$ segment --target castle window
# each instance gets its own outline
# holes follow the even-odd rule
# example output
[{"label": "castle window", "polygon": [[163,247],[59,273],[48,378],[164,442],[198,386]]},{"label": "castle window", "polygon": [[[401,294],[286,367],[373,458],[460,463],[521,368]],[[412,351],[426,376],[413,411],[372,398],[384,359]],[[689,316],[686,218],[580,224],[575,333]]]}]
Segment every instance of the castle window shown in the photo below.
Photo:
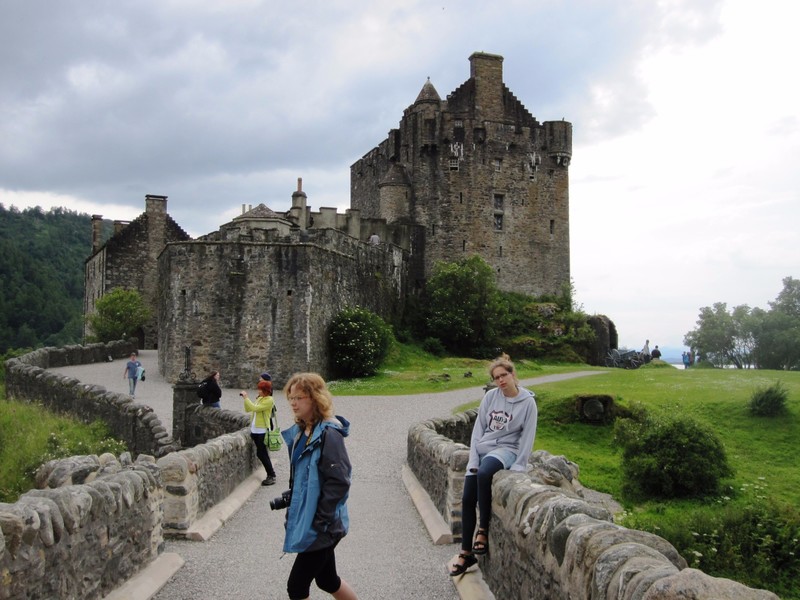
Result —
[{"label": "castle window", "polygon": [[500,231],[504,230],[503,229],[503,214],[501,213],[496,213],[494,216],[494,226],[495,230]]},{"label": "castle window", "polygon": [[503,253],[503,249],[501,245],[499,248],[499,257],[503,258],[502,257]]},{"label": "castle window", "polygon": [[449,161],[449,170],[452,171],[458,171],[459,169],[459,162],[458,158],[450,158]]},{"label": "castle window", "polygon": [[554,220],[551,219],[549,223],[549,230],[551,235],[555,234],[554,233]]},{"label": "castle window", "polygon": [[463,204],[463,192],[459,192],[459,203],[462,204]]},{"label": "castle window", "polygon": [[463,120],[461,119],[455,119],[454,122],[454,127],[457,128],[463,128],[464,126]]},{"label": "castle window", "polygon": [[433,237],[436,233],[436,225],[434,224],[432,224],[431,229],[431,234]]},{"label": "castle window", "polygon": [[287,291],[287,296],[292,296],[292,290],[290,289],[288,290]]},{"label": "castle window", "polygon": [[462,240],[462,251],[466,252],[466,240]]},{"label": "castle window", "polygon": [[501,194],[495,194],[494,197],[494,206],[495,210],[499,210],[502,211],[504,207],[504,196]]},{"label": "castle window", "polygon": [[500,172],[502,169],[502,159],[494,159],[494,168],[495,172]]}]

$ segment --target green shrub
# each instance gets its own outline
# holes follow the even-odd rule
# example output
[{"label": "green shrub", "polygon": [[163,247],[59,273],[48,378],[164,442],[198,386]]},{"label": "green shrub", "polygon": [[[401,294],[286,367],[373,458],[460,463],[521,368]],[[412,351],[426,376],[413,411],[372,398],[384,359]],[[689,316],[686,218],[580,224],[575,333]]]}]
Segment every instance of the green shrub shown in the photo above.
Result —
[{"label": "green shrub", "polygon": [[435,337],[428,337],[423,340],[421,345],[422,349],[427,352],[435,356],[440,357],[444,356],[446,352],[445,347],[439,339]]},{"label": "green shrub", "polygon": [[641,412],[638,419],[619,419],[615,425],[615,443],[623,448],[622,457],[623,492],[633,499],[646,498],[677,498],[700,497],[716,494],[720,491],[721,480],[732,475],[722,443],[711,430],[688,418],[665,419],[653,419]]},{"label": "green shrub", "polygon": [[585,362],[571,346],[564,344],[557,344],[547,349],[538,359],[551,363],[572,364]]},{"label": "green shrub", "polygon": [[787,408],[786,404],[788,397],[788,391],[780,381],[776,381],[775,383],[767,387],[763,387],[756,390],[752,395],[749,404],[750,413],[755,416],[772,417],[787,413]]},{"label": "green shrub", "polygon": [[674,368],[673,366],[666,362],[660,359],[652,359],[649,363],[642,365],[641,368],[649,369],[658,368]]},{"label": "green shrub", "polygon": [[334,319],[331,325],[329,335],[329,344],[331,367],[337,377],[361,377],[374,375],[387,355],[393,338],[391,329],[378,315],[359,307],[343,309]]},{"label": "green shrub", "polygon": [[504,351],[514,358],[535,358],[541,356],[543,352],[542,347],[542,340],[532,336],[526,335],[522,335],[513,338],[503,346]]},{"label": "green shrub", "polygon": [[795,584],[800,578],[800,515],[796,508],[771,501],[762,481],[753,485],[743,484],[741,498],[722,497],[696,510],[684,510],[682,506],[670,507],[657,516],[640,512],[626,513],[621,522],[625,527],[652,532],[669,541],[686,560],[690,566],[715,576],[733,579],[751,587],[768,589],[783,598],[797,597]]}]

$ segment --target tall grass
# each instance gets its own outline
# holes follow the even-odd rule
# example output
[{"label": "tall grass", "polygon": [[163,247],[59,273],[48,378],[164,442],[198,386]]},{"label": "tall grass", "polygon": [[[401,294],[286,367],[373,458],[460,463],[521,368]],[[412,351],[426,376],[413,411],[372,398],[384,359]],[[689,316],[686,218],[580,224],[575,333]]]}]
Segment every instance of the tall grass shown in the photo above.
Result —
[{"label": "tall grass", "polygon": [[49,414],[42,406],[5,400],[5,389],[0,389],[0,502],[14,502],[20,494],[34,487],[34,475],[39,466],[52,459],[75,455],[88,455],[109,452],[118,455],[126,450],[125,444],[110,437],[107,427],[100,420],[88,425],[73,419]]}]

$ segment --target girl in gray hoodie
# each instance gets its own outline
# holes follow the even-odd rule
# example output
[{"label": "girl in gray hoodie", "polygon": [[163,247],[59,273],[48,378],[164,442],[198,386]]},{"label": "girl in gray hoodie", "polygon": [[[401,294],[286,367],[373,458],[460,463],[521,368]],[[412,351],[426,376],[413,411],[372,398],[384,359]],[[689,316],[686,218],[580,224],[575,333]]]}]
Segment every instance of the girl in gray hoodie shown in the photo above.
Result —
[{"label": "girl in gray hoodie", "polygon": [[[478,561],[475,555],[484,554],[488,551],[488,530],[491,512],[491,494],[492,478],[497,471],[504,469],[526,472],[529,457],[535,438],[538,412],[533,393],[520,386],[514,367],[508,356],[504,354],[490,365],[489,374],[496,387],[488,391],[481,402],[471,436],[469,461],[465,478],[462,502],[462,550],[450,572],[450,576],[460,576]],[[475,532],[477,506],[479,515],[479,529]]]}]

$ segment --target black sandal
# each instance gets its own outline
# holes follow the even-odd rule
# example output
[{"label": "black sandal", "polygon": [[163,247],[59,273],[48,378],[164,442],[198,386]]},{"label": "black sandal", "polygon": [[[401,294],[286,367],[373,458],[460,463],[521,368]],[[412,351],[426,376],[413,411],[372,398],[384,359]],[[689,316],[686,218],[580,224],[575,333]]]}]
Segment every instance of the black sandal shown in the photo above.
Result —
[{"label": "black sandal", "polygon": [[453,563],[453,569],[448,572],[451,577],[462,576],[466,571],[477,563],[477,559],[473,554],[469,554],[462,552],[457,557],[463,561],[463,563]]},{"label": "black sandal", "polygon": [[488,530],[479,528],[476,533],[476,539],[478,535],[485,537],[485,541],[477,540],[474,541],[472,550],[473,554],[478,555],[485,555],[488,551]]}]

